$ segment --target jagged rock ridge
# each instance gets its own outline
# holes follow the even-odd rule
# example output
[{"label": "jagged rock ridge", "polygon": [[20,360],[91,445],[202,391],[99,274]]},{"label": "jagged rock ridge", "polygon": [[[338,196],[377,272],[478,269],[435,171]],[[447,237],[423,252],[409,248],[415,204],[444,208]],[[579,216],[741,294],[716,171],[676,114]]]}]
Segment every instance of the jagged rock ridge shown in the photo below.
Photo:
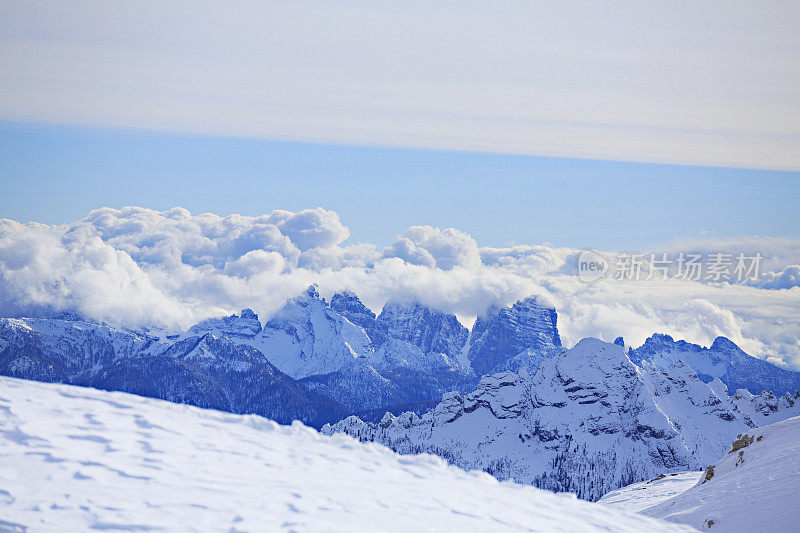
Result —
[{"label": "jagged rock ridge", "polygon": [[733,342],[725,337],[717,337],[709,348],[681,340],[675,341],[670,335],[654,334],[639,348],[629,350],[629,356],[634,363],[638,364],[646,360],[664,370],[669,370],[676,362],[681,360],[689,364],[698,374],[701,380],[707,383],[718,377],[731,390],[746,389],[753,394],[759,394],[763,391],[769,391],[779,395],[793,393],[800,388],[800,372],[787,370],[747,354]]},{"label": "jagged rock ridge", "polygon": [[493,308],[489,310],[486,317],[478,317],[471,333],[471,342],[467,356],[473,369],[478,376],[506,370],[515,370],[521,367],[534,370],[542,360],[559,352],[562,347],[557,327],[557,313],[553,307],[544,303],[541,297],[530,297],[506,308]]}]

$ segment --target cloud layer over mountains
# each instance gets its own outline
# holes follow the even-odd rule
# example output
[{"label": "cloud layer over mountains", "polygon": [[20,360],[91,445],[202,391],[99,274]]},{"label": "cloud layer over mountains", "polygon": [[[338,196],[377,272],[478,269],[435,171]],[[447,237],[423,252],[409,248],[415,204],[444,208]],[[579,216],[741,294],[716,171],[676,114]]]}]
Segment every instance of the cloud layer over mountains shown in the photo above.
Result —
[{"label": "cloud layer over mountains", "polygon": [[334,212],[319,208],[294,213],[280,210],[257,217],[205,214],[194,216],[181,207],[161,212],[137,207],[103,208],[72,224],[53,226],[0,219],[0,316],[37,315],[68,311],[120,325],[185,328],[204,318],[226,314],[251,306],[264,319],[312,283],[318,283],[322,295],[350,288],[377,312],[386,300],[414,298],[434,308],[455,313],[467,323],[493,305],[506,305],[532,294],[544,295],[559,311],[559,328],[568,347],[587,335],[612,340],[619,335],[635,346],[655,331],[707,345],[718,335],[728,336],[753,355],[800,367],[800,242],[786,239],[743,239],[736,241],[675,244],[674,249],[759,253],[765,256],[760,279],[744,283],[705,283],[675,279],[627,281],[607,279],[587,285],[574,274],[578,250],[537,245],[522,245],[503,248],[480,248],[472,237],[456,229],[414,225],[383,250],[372,244],[343,245],[351,233]]}]

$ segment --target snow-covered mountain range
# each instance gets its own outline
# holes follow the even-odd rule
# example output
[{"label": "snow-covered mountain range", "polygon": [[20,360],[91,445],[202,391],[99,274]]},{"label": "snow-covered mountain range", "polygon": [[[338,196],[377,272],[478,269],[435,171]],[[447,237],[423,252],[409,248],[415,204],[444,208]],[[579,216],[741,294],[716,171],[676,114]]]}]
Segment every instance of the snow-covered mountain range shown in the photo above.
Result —
[{"label": "snow-covered mountain range", "polygon": [[502,479],[511,479],[551,490],[575,492],[580,497],[593,500],[610,490],[663,473],[702,468],[720,456],[735,436],[767,421],[776,421],[800,414],[800,395],[787,395],[774,403],[771,393],[755,397],[743,390],[730,398],[720,380],[705,385],[688,365],[679,361],[667,372],[646,361],[637,367],[619,345],[586,338],[575,347],[543,360],[532,374],[524,366],[517,373],[507,372],[484,377],[474,392],[464,395],[455,392],[445,395],[441,403],[421,417],[413,413],[386,416],[378,423],[365,422],[354,416],[322,429],[325,434],[344,432],[362,441],[379,442],[401,453],[433,452],[466,469],[483,469]]},{"label": "snow-covered mountain range", "polygon": [[716,458],[734,434],[798,414],[800,375],[747,355],[728,339],[718,338],[709,349],[655,334],[640,348],[625,350],[622,338],[611,344],[587,338],[568,351],[561,346],[556,310],[535,296],[506,307],[489,309],[468,331],[455,317],[412,301],[389,301],[377,316],[351,292],[337,293],[327,302],[312,285],[304,294],[292,299],[264,323],[251,311],[203,321],[182,333],[112,327],[68,315],[42,318],[0,318],[0,375],[120,391],[233,412],[261,414],[284,424],[296,419],[329,432],[346,432],[360,439],[382,442],[401,452],[431,451],[457,464],[553,490],[575,492],[585,499],[595,499],[607,491],[667,471],[699,468]]},{"label": "snow-covered mountain range", "polygon": [[0,382],[0,530],[5,531],[366,531],[555,531],[588,532],[691,531],[683,526],[578,500],[573,495],[558,495],[527,486],[500,482],[485,473],[461,471],[435,456],[400,456],[377,444],[361,444],[346,436],[325,437],[300,424],[283,426],[255,415],[234,415],[125,394],[1,377]]},{"label": "snow-covered mountain range", "polygon": [[662,369],[668,370],[678,361],[683,361],[691,366],[697,373],[699,378],[707,383],[717,377],[732,390],[746,389],[755,395],[767,390],[781,396],[788,392],[793,393],[800,389],[800,373],[789,371],[747,354],[734,343],[725,337],[717,337],[709,348],[681,340],[676,342],[670,335],[654,334],[639,348],[629,350],[629,357],[636,365],[646,360]]},{"label": "snow-covered mountain range", "polygon": [[487,318],[478,320],[475,330],[483,332],[468,345],[470,333],[454,316],[431,309],[416,302],[390,301],[376,317],[352,292],[338,293],[327,303],[312,285],[305,294],[291,300],[263,325],[249,308],[228,317],[208,319],[182,333],[168,335],[160,331],[134,330],[93,323],[71,315],[43,318],[0,318],[0,372],[4,375],[126,391],[184,403],[239,412],[255,412],[286,423],[296,418],[316,427],[353,413],[380,418],[386,410],[401,408],[423,412],[450,390],[472,390],[481,376],[472,368],[516,367],[515,361],[528,366],[554,353],[560,347],[554,310],[533,297],[506,309],[493,309]]},{"label": "snow-covered mountain range", "polygon": [[[310,389],[279,370],[261,352],[247,344],[239,343],[236,336],[217,336],[209,332],[194,330],[173,339],[154,336],[143,331],[117,329],[106,325],[87,322],[70,317],[48,319],[0,319],[0,374],[48,382],[60,382],[111,390],[117,390],[189,404],[240,413],[259,413],[285,423],[298,419],[315,426],[348,413],[339,403]],[[232,320],[218,321],[218,326],[232,326]]]}]

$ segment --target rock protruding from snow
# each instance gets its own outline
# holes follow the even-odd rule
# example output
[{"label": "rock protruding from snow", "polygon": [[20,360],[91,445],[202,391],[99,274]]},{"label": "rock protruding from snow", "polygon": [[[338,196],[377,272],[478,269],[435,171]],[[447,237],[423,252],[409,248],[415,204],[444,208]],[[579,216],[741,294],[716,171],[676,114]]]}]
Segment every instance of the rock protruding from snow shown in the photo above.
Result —
[{"label": "rock protruding from snow", "polygon": [[562,346],[557,327],[557,314],[555,309],[536,296],[517,302],[511,307],[490,309],[486,317],[479,317],[473,327],[467,357],[477,376],[508,370],[514,371],[522,367],[533,370],[537,367],[541,360],[554,355],[560,351]]},{"label": "rock protruding from snow", "polygon": [[764,427],[750,430],[738,436],[716,462],[707,468],[695,485],[685,491],[641,512],[645,515],[690,525],[704,530],[734,532],[771,531],[800,531],[800,515],[797,508],[797,498],[800,493],[800,416]]},{"label": "rock protruding from snow", "polygon": [[94,530],[139,531],[256,531],[288,529],[303,531],[333,530],[436,531],[603,531],[635,532],[689,531],[684,527],[579,501],[572,496],[558,495],[512,483],[500,483],[486,474],[459,470],[432,456],[399,456],[378,445],[361,444],[348,437],[325,438],[300,424],[281,426],[258,416],[244,416],[194,408],[121,393],[0,378],[0,448],[3,458],[0,474],[1,530],[89,531]]},{"label": "rock protruding from snow", "polygon": [[532,375],[526,369],[485,376],[473,393],[447,395],[436,408],[420,417],[407,413],[382,424],[368,424],[352,418],[332,426],[323,426],[323,433],[346,432],[361,440],[380,442],[401,453],[433,452],[464,468],[485,470],[502,479],[510,478],[551,490],[575,492],[582,498],[594,500],[610,490],[663,473],[699,469],[723,452],[733,437],[755,425],[749,418],[722,400],[685,364],[669,375],[652,366],[639,368],[630,361],[621,346],[585,338],[572,349],[542,361]]},{"label": "rock protruding from snow", "polygon": [[731,390],[746,389],[755,395],[767,390],[781,396],[788,392],[793,394],[800,389],[800,372],[787,370],[747,354],[730,340],[724,337],[717,337],[709,348],[681,340],[675,341],[671,336],[663,334],[654,334],[639,348],[629,350],[629,356],[634,363],[639,364],[646,360],[663,370],[668,370],[679,360],[686,362],[696,371],[701,380],[707,383],[718,377]]}]

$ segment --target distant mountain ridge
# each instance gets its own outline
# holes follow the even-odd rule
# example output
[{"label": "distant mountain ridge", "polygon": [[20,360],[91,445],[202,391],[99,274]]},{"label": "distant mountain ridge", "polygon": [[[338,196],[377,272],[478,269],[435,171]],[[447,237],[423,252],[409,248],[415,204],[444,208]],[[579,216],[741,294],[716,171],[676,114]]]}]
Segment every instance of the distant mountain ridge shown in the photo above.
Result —
[{"label": "distant mountain ridge", "polygon": [[663,370],[668,370],[677,362],[682,360],[694,369],[702,381],[708,383],[718,377],[730,390],[745,389],[754,394],[759,394],[763,391],[770,391],[778,395],[800,390],[800,372],[783,369],[766,361],[749,355],[726,337],[717,337],[709,348],[681,340],[675,341],[671,336],[663,334],[655,334],[650,337],[638,348],[629,350],[628,355],[635,364],[640,365],[643,361],[647,361]]},{"label": "distant mountain ridge", "polygon": [[[529,297],[505,308],[491,308],[468,331],[455,316],[412,301],[389,301],[377,316],[351,291],[336,293],[328,303],[313,286],[288,302],[263,324],[252,310],[244,309],[240,314],[204,320],[180,334],[166,336],[163,332],[111,327],[66,312],[50,318],[0,318],[0,374],[42,381],[61,382],[129,392],[236,412],[254,412],[286,423],[296,418],[317,427],[357,412],[378,420],[381,412],[411,410],[421,414],[450,391],[473,392],[482,375],[523,368],[533,373],[543,361],[563,352],[555,309],[539,297]],[[705,383],[717,378],[733,391],[744,388],[759,394],[762,386],[778,394],[800,387],[800,375],[749,356],[722,337],[709,349],[654,334],[641,348],[628,350],[629,359],[641,367],[647,362],[667,372],[685,358]],[[760,395],[763,406],[770,403]]]},{"label": "distant mountain ridge", "polygon": [[[66,312],[50,318],[0,318],[0,374],[42,381],[67,383],[128,392],[239,413],[254,412],[285,423],[297,418],[315,427],[344,418],[349,413],[365,413],[414,406],[421,411],[438,401],[446,391],[473,389],[479,378],[463,355],[470,332],[453,315],[430,309],[416,302],[389,301],[377,316],[351,292],[336,293],[328,304],[312,285],[304,294],[290,300],[263,325],[253,311],[245,308],[240,314],[204,320],[183,333],[170,335],[155,331],[119,328],[93,322]],[[537,345],[524,346],[519,343],[512,345],[505,357],[512,360],[520,349],[535,353]],[[521,322],[530,330],[538,326]],[[526,320],[537,320],[535,313]]]},{"label": "distant mountain ridge", "polygon": [[210,333],[190,332],[175,341],[149,335],[145,332],[122,330],[109,326],[76,320],[44,319],[0,319],[0,374],[39,381],[64,383],[125,392],[238,413],[259,413],[284,423],[297,419],[314,426],[347,414],[347,410],[337,402],[308,388],[280,371],[258,350],[225,337],[218,337]]}]

